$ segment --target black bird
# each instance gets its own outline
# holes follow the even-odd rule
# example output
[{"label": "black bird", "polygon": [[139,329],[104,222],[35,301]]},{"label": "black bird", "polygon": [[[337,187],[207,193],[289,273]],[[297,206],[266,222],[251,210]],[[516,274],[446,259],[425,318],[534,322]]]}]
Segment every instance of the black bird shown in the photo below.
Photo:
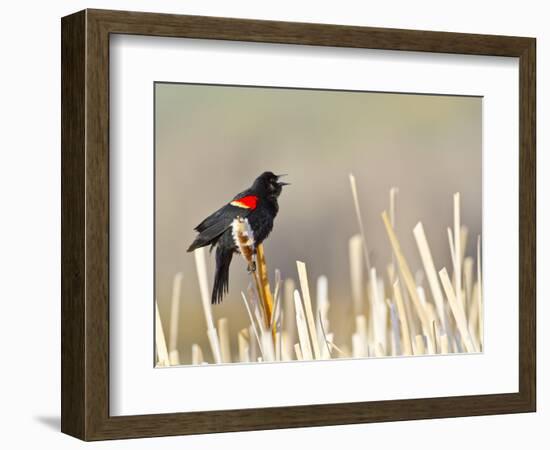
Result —
[{"label": "black bird", "polygon": [[199,234],[187,250],[189,252],[201,247],[211,245],[211,251],[216,245],[216,268],[211,303],[221,303],[224,295],[228,292],[229,272],[229,267],[234,253],[239,252],[233,237],[233,229],[234,220],[238,218],[246,220],[253,233],[254,245],[261,244],[268,236],[272,230],[274,219],[279,210],[278,199],[283,187],[289,183],[280,182],[279,178],[284,175],[276,175],[271,172],[263,172],[254,182],[250,188],[238,194],[227,204],[203,220],[195,229]]}]

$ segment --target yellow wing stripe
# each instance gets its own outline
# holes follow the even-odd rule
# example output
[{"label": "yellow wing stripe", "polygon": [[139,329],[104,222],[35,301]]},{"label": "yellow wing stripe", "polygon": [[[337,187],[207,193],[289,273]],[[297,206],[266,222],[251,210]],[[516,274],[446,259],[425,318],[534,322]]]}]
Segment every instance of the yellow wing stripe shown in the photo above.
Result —
[{"label": "yellow wing stripe", "polygon": [[229,203],[233,206],[239,207],[241,208],[250,209],[251,207],[243,202],[239,201],[240,200],[236,200]]}]

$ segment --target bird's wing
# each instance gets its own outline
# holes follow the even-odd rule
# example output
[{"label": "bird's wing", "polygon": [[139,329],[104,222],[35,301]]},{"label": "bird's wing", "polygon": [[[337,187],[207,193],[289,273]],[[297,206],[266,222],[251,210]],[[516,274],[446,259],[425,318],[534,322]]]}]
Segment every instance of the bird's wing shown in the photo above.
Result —
[{"label": "bird's wing", "polygon": [[246,195],[236,196],[233,200],[203,220],[195,229],[199,234],[191,245],[188,250],[190,251],[196,248],[215,243],[221,234],[229,228],[235,218],[240,217],[245,218],[257,207],[258,201],[258,197],[254,195]]},{"label": "bird's wing", "polygon": [[237,196],[229,203],[225,205],[202,221],[200,224],[195,227],[195,230],[200,233],[210,229],[216,230],[219,234],[228,228],[236,217],[245,217],[258,206],[258,197],[254,195],[244,195],[242,196]]}]

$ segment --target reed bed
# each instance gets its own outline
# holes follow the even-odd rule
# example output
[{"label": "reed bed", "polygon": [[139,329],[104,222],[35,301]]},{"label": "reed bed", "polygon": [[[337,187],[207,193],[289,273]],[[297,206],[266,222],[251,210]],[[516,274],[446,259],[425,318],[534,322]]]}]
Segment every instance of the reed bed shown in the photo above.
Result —
[{"label": "reed bed", "polygon": [[340,340],[331,329],[330,312],[329,278],[323,274],[316,279],[315,299],[311,294],[311,282],[306,262],[296,261],[296,278],[282,278],[278,269],[273,272],[273,285],[269,279],[269,272],[263,245],[254,247],[253,237],[245,222],[238,220],[234,237],[249,268],[251,282],[241,293],[243,314],[248,318],[249,326],[231,335],[227,318],[221,317],[215,325],[207,274],[204,249],[195,250],[195,260],[205,321],[205,331],[213,358],[207,361],[199,344],[191,343],[191,361],[180,361],[177,345],[181,273],[174,276],[169,330],[164,330],[156,307],[156,357],[158,366],[196,365],[217,363],[307,360],[326,360],[336,358],[358,358],[482,352],[483,348],[483,311],[481,257],[481,237],[477,235],[477,252],[475,256],[464,255],[469,231],[460,218],[461,200],[459,192],[452,198],[453,224],[447,229],[451,267],[436,266],[422,222],[418,222],[407,238],[415,240],[422,265],[413,272],[401,249],[401,241],[395,231],[397,187],[389,191],[389,212],[381,212],[381,220],[387,235],[391,257],[384,268],[371,265],[355,178],[351,174],[349,178],[358,229],[358,233],[348,240],[352,312],[349,318],[349,327],[353,332],[349,340]]}]

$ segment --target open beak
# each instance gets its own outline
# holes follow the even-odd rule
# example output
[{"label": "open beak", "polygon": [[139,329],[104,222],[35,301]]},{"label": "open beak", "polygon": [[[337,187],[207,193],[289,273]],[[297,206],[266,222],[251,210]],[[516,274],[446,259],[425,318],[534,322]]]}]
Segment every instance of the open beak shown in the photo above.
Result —
[{"label": "open beak", "polygon": [[[277,183],[281,186],[285,186],[290,185],[290,183],[284,182],[277,181],[279,182]],[[282,177],[287,176],[287,174],[280,174],[282,175],[277,175],[277,179],[281,178]]]}]

